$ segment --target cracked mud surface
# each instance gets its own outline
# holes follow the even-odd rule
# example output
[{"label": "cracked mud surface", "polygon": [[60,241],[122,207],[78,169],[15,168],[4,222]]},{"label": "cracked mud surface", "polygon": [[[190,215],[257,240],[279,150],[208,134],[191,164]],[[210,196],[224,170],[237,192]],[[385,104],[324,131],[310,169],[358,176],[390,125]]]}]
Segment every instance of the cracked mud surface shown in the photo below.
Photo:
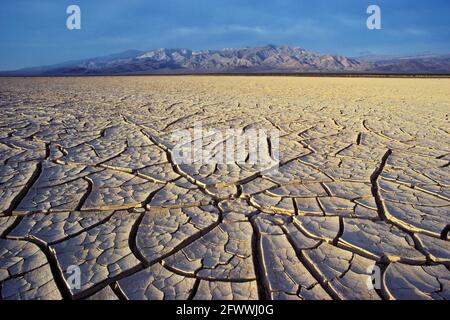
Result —
[{"label": "cracked mud surface", "polygon": [[[255,77],[104,77],[106,78],[0,79],[0,299],[411,299],[450,299],[450,81],[446,79],[362,79]],[[280,167],[271,174],[251,163],[231,163],[219,165],[177,163],[173,156],[174,132],[181,129],[191,130],[200,121],[204,129],[279,129]],[[81,268],[80,288],[71,288],[68,269],[72,266]],[[368,289],[367,282],[374,267],[380,267],[380,287],[375,290]],[[229,136],[220,141],[205,139],[201,148],[223,148]],[[265,152],[272,153],[269,141]]]}]

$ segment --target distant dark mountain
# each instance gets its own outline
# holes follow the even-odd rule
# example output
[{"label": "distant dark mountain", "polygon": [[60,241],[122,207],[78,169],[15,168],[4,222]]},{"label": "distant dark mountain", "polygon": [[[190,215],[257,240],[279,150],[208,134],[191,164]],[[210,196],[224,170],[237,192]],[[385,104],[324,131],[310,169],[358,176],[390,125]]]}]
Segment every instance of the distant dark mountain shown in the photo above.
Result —
[{"label": "distant dark mountain", "polygon": [[406,59],[432,58],[438,58],[442,56],[442,55],[437,54],[429,52],[419,54],[411,55],[390,55],[376,54],[369,52],[365,52],[358,56],[353,58],[359,61],[370,62],[376,62],[389,60]]},{"label": "distant dark mountain", "polygon": [[23,69],[15,71],[0,73],[4,75],[95,75],[146,74],[237,73],[450,73],[450,56],[425,56],[401,58],[357,59],[334,55],[323,55],[314,53],[297,47],[268,45],[251,48],[194,51],[186,49],[159,49],[146,52],[142,51],[132,50],[117,54],[85,60],[73,61],[51,66]]},{"label": "distant dark mountain", "polygon": [[440,74],[438,73],[450,74],[450,55],[421,55],[417,56],[412,56],[396,58],[390,58],[372,62],[372,70],[383,73],[421,73]]}]

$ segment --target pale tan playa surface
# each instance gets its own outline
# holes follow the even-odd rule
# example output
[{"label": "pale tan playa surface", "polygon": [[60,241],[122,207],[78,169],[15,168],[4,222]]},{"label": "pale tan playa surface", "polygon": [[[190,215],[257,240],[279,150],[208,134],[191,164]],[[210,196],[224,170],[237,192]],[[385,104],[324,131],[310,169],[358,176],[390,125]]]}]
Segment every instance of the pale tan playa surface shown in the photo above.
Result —
[{"label": "pale tan playa surface", "polygon": [[[67,298],[120,299],[450,299],[450,244],[448,235],[450,220],[450,79],[395,79],[195,76],[191,77],[41,78],[0,78],[0,294],[2,299],[54,299]],[[177,164],[170,153],[175,143],[172,133],[178,129],[191,128],[200,121],[204,128],[275,129],[280,131],[281,166],[276,174],[268,175],[255,165],[233,165]],[[369,290],[365,282],[373,265],[381,269],[381,290]],[[80,288],[69,288],[70,274],[65,271],[71,266],[81,267]]]}]

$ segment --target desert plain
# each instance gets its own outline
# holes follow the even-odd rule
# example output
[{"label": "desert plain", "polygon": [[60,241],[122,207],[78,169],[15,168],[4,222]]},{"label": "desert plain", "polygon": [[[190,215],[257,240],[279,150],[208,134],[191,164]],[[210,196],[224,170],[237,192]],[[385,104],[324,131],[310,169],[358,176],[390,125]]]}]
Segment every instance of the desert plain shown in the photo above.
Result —
[{"label": "desert plain", "polygon": [[[145,77],[0,78],[0,299],[245,299],[364,300],[397,299],[450,299],[450,79],[378,78],[326,78],[227,76],[153,76]],[[179,163],[172,154],[177,130],[192,130],[200,122],[203,128],[248,130],[257,129],[274,130],[279,133],[279,167],[271,172],[253,163]],[[219,150],[229,138],[225,134],[223,140],[205,139],[199,147]],[[273,145],[268,141],[265,151],[270,155]]]}]

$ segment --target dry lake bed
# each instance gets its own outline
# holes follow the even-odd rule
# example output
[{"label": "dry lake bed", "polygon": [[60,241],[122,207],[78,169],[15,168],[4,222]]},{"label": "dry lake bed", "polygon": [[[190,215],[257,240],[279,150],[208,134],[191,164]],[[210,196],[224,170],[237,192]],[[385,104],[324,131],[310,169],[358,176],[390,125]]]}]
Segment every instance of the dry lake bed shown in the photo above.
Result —
[{"label": "dry lake bed", "polygon": [[[450,299],[450,79],[419,79],[170,76],[164,77],[0,78],[0,299],[367,299]],[[233,139],[230,129],[241,133],[262,130],[278,133],[277,141],[267,138],[258,157],[271,157],[279,150],[278,167],[270,169],[251,161],[249,145],[237,145],[245,161],[217,163],[200,159],[185,161],[174,155],[178,132],[191,132],[200,124],[205,139],[191,138],[198,150],[213,150],[214,155]],[[212,129],[223,133],[218,140]]]}]

